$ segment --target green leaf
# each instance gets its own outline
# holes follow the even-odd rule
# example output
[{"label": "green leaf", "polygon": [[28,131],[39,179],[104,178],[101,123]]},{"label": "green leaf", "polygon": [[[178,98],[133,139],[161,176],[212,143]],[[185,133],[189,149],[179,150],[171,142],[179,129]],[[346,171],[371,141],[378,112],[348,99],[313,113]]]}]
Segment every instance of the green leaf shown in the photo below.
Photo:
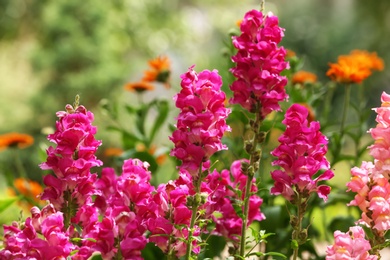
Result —
[{"label": "green leaf", "polygon": [[150,134],[149,141],[150,143],[153,140],[156,133],[161,127],[166,120],[169,112],[169,105],[167,101],[165,100],[154,103],[157,109],[158,113],[158,114],[155,120]]},{"label": "green leaf", "polygon": [[99,254],[95,254],[93,255],[88,259],[91,260],[103,260],[102,256]]},{"label": "green leaf", "polygon": [[0,199],[0,213],[7,209],[9,207],[16,201],[20,199],[20,197],[11,197],[13,198]]},{"label": "green leaf", "polygon": [[133,114],[137,112],[137,109],[129,105],[126,105],[125,107],[126,111],[130,114]]},{"label": "green leaf", "polygon": [[122,140],[123,148],[124,150],[131,149],[135,147],[137,142],[141,142],[141,140],[137,137],[136,136],[125,131],[123,131],[122,134]]},{"label": "green leaf", "polygon": [[139,108],[136,112],[136,127],[138,131],[139,131],[142,136],[145,136],[145,123],[148,112],[150,108],[150,103]]},{"label": "green leaf", "polygon": [[287,259],[287,257],[283,254],[276,252],[268,252],[263,255],[268,256],[277,256],[281,257],[285,259]]}]

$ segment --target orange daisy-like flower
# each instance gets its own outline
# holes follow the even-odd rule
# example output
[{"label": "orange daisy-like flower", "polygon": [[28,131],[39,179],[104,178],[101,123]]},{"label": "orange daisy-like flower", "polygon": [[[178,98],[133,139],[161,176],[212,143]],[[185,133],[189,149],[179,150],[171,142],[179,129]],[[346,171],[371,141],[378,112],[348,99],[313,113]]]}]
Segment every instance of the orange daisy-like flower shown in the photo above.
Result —
[{"label": "orange daisy-like flower", "polygon": [[124,87],[125,90],[131,91],[139,93],[141,93],[145,91],[149,91],[154,90],[154,86],[153,85],[149,83],[144,81],[139,81],[141,82],[137,82],[127,83]]},{"label": "orange daisy-like flower", "polygon": [[0,150],[1,150],[12,147],[16,147],[22,149],[28,147],[32,145],[34,141],[33,137],[27,134],[15,133],[8,133],[6,134],[0,135]]},{"label": "orange daisy-like flower", "polygon": [[330,63],[330,68],[327,72],[326,75],[330,77],[334,81],[342,83],[360,83],[372,74],[372,70],[383,70],[384,66],[383,60],[377,57],[376,53],[370,53],[366,51],[354,50],[348,55],[342,55],[338,57],[338,63]]},{"label": "orange daisy-like flower", "polygon": [[313,83],[315,83],[317,80],[317,76],[313,73],[305,71],[299,71],[295,73],[292,78],[292,83],[295,84]]},{"label": "orange daisy-like flower", "polygon": [[25,200],[19,202],[21,206],[27,206],[25,207],[30,208],[35,205],[40,205],[44,204],[44,201],[40,200],[39,196],[43,191],[43,187],[37,182],[23,178],[16,178],[13,183],[13,188],[8,188],[6,192],[8,194],[11,196],[17,196],[18,194],[23,195]]},{"label": "orange daisy-like flower", "polygon": [[170,61],[168,57],[164,56],[160,56],[148,62],[151,69],[144,72],[144,76],[142,80],[147,82],[151,82],[155,81],[159,82],[164,83],[166,87],[169,87],[168,80],[169,82],[170,70]]}]

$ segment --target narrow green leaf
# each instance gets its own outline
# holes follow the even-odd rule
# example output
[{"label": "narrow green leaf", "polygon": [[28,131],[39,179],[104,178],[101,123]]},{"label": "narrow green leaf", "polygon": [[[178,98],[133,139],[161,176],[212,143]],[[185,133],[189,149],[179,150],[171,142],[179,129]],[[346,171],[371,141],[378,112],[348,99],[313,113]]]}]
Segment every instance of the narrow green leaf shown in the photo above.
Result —
[{"label": "narrow green leaf", "polygon": [[169,112],[169,105],[167,101],[165,100],[157,102],[156,103],[155,105],[158,112],[158,114],[153,125],[150,135],[149,140],[151,143],[154,138],[154,137],[157,132],[161,127],[166,120]]},{"label": "narrow green leaf", "polygon": [[15,201],[19,200],[19,197],[14,197],[12,198],[0,199],[0,213],[2,212],[12,205]]}]

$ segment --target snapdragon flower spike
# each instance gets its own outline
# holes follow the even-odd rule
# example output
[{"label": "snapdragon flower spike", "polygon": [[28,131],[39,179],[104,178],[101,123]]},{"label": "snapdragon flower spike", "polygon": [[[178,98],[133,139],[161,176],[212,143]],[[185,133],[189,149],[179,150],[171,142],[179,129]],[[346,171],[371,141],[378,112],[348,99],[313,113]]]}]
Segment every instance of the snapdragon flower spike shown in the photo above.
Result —
[{"label": "snapdragon flower spike", "polygon": [[282,71],[289,68],[289,64],[285,61],[286,51],[283,47],[277,47],[284,35],[284,29],[278,26],[278,17],[269,12],[265,17],[260,11],[252,10],[246,13],[240,25],[241,35],[232,37],[233,45],[237,50],[237,54],[232,57],[232,61],[236,63],[235,67],[231,69],[232,74],[237,78],[230,87],[233,92],[233,96],[229,102],[233,104],[239,104],[252,113],[260,112],[263,118],[273,111],[277,111],[281,110],[279,103],[288,98],[284,88],[287,83],[286,77],[280,75]]},{"label": "snapdragon flower spike", "polygon": [[205,70],[198,74],[193,70],[194,66],[191,66],[187,72],[181,75],[181,90],[174,98],[176,105],[180,112],[177,118],[176,130],[173,133],[170,139],[175,145],[170,154],[182,161],[181,168],[188,170],[192,175],[196,175],[202,163],[204,168],[207,169],[209,165],[209,159],[215,152],[227,149],[226,145],[220,143],[225,131],[230,131],[230,127],[226,123],[226,119],[231,110],[224,107],[225,97],[225,93],[221,91],[222,79],[216,70],[211,71]]},{"label": "snapdragon flower spike", "polygon": [[351,169],[352,178],[347,184],[348,190],[356,193],[355,197],[348,205],[358,206],[362,212],[359,222],[368,226],[377,231],[377,235],[384,235],[385,232],[390,229],[390,186],[389,181],[390,165],[389,161],[390,157],[390,145],[388,139],[390,136],[390,97],[387,93],[383,92],[381,98],[382,103],[381,107],[373,109],[377,114],[376,120],[378,124],[376,127],[368,130],[375,141],[373,145],[369,146],[370,153],[374,158],[374,162],[369,162],[363,161],[361,167],[355,167]]},{"label": "snapdragon flower spike", "polygon": [[89,196],[98,193],[93,187],[96,178],[96,174],[91,174],[91,168],[97,166],[101,166],[102,162],[96,158],[95,153],[102,142],[94,138],[97,128],[92,125],[94,117],[93,113],[86,110],[84,106],[79,106],[74,108],[70,105],[66,105],[66,111],[61,111],[56,114],[59,119],[56,123],[56,129],[55,133],[48,136],[48,140],[56,144],[55,148],[51,146],[47,149],[47,161],[40,165],[41,169],[46,170],[52,170],[55,176],[51,175],[45,175],[44,180],[46,187],[41,197],[42,200],[48,200],[55,206],[57,210],[60,210],[64,203],[64,192],[68,190],[72,199],[76,201],[77,205],[84,205]]},{"label": "snapdragon flower spike", "polygon": [[376,120],[377,124],[375,128],[370,129],[369,132],[374,140],[374,144],[368,147],[370,149],[370,153],[375,159],[374,163],[377,169],[385,178],[390,179],[390,116],[390,95],[385,92],[383,92],[381,96],[381,107],[372,109],[377,113]]},{"label": "snapdragon flower spike", "polygon": [[320,123],[314,121],[309,124],[307,120],[308,112],[307,108],[298,104],[293,104],[286,112],[285,119],[281,122],[286,125],[286,130],[279,138],[280,145],[270,153],[277,158],[272,164],[280,167],[283,169],[271,171],[271,175],[274,181],[274,185],[271,189],[271,194],[278,195],[280,194],[291,202],[295,197],[297,193],[309,195],[310,193],[315,192],[326,201],[331,188],[326,185],[318,185],[318,182],[331,179],[334,175],[330,168],[329,163],[325,156],[327,149],[327,139],[320,131]]},{"label": "snapdragon flower spike", "polygon": [[371,246],[369,241],[365,239],[365,233],[362,227],[358,226],[350,227],[348,232],[344,233],[340,231],[334,231],[334,243],[332,246],[328,246],[326,250],[326,260],[351,259],[377,260],[378,256],[374,255],[370,255]]}]

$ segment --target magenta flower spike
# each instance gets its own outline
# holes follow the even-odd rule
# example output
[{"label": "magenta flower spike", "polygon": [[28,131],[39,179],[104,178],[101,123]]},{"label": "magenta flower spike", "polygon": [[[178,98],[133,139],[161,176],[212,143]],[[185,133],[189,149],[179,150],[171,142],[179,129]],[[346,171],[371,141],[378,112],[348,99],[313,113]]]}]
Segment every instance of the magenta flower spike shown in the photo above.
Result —
[{"label": "magenta flower spike", "polygon": [[289,64],[285,61],[286,51],[283,47],[277,47],[284,35],[284,29],[278,26],[278,17],[270,13],[266,15],[257,10],[251,10],[245,14],[240,26],[241,35],[237,36],[233,36],[233,45],[237,50],[237,54],[232,57],[232,61],[236,63],[235,67],[231,69],[232,74],[237,78],[230,87],[233,92],[233,96],[229,102],[233,104],[239,104],[251,113],[258,113],[258,111],[264,119],[270,112],[280,110],[279,102],[288,98],[284,88],[287,83],[286,77],[279,75],[283,70],[289,68]]},{"label": "magenta flower spike", "polygon": [[55,175],[45,175],[44,180],[46,187],[41,197],[42,200],[49,200],[55,207],[58,211],[62,208],[65,202],[64,197],[64,192],[70,193],[67,199],[76,201],[77,205],[84,205],[91,195],[98,194],[94,186],[97,175],[90,172],[91,168],[97,166],[101,166],[102,162],[96,158],[95,153],[102,142],[94,138],[97,128],[92,125],[94,117],[93,113],[86,110],[84,106],[78,106],[74,108],[70,105],[66,105],[66,111],[61,111],[56,114],[59,119],[56,123],[56,129],[55,133],[48,136],[48,140],[56,144],[56,146],[47,148],[47,161],[40,165],[41,169],[46,170],[52,170]]},{"label": "magenta flower spike", "polygon": [[286,112],[285,119],[281,122],[286,125],[286,130],[279,138],[280,145],[270,153],[278,158],[272,163],[283,169],[271,171],[271,175],[275,182],[271,190],[271,194],[278,195],[280,194],[290,201],[294,200],[296,193],[305,194],[305,197],[314,192],[318,194],[318,196],[326,201],[331,188],[326,185],[318,185],[318,182],[331,179],[334,175],[330,168],[329,163],[325,156],[327,149],[327,139],[320,131],[320,127],[319,122],[307,122],[308,110],[303,106],[294,103]]},{"label": "magenta flower spike", "polygon": [[205,70],[198,74],[193,70],[194,66],[191,66],[187,72],[181,75],[181,91],[174,98],[176,105],[180,112],[177,118],[176,130],[173,133],[170,139],[175,145],[170,154],[182,161],[180,168],[185,169],[193,176],[197,174],[202,163],[204,169],[208,169],[209,165],[209,159],[215,152],[228,149],[225,145],[220,142],[225,131],[230,131],[230,127],[226,123],[226,119],[231,110],[224,107],[225,97],[225,93],[221,91],[222,79],[216,70],[211,71]]}]

